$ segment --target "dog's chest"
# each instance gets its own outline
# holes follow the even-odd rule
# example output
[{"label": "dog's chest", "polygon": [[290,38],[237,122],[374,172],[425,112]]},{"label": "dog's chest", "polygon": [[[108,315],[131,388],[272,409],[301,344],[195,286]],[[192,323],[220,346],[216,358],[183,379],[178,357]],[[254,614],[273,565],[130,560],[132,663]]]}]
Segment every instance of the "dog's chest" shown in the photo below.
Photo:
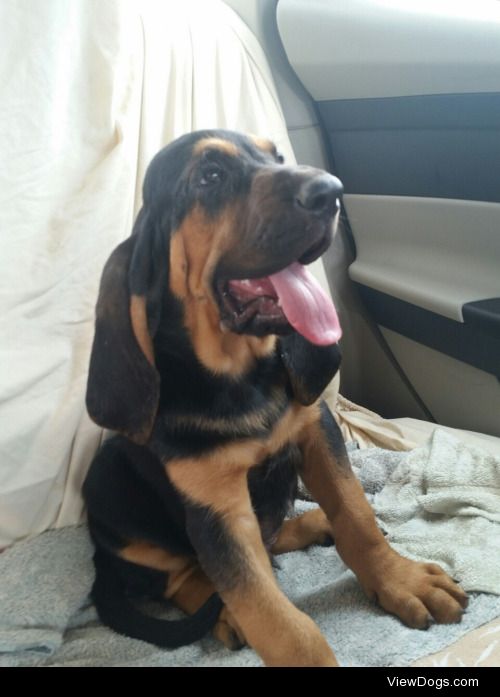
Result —
[{"label": "dog's chest", "polygon": [[283,388],[276,386],[262,394],[256,390],[250,390],[240,397],[233,398],[227,394],[214,395],[210,407],[195,404],[189,409],[183,409],[181,404],[176,408],[165,410],[160,414],[158,419],[166,435],[179,438],[188,437],[201,439],[226,441],[253,438],[265,439],[271,435],[290,408],[292,402]]},{"label": "dog's chest", "polygon": [[238,379],[232,379],[227,376],[211,374],[193,361],[179,362],[175,365],[170,364],[161,373],[161,389],[158,422],[169,435],[204,434],[226,438],[238,438],[263,436],[273,428],[291,404],[291,397],[286,373],[278,355],[274,354],[266,359],[258,361],[254,369],[246,375]]},{"label": "dog's chest", "polygon": [[191,375],[189,379],[182,381],[182,390],[174,390],[179,384],[170,384],[170,389],[164,393],[153,435],[153,447],[163,461],[173,457],[209,456],[217,451],[218,457],[223,457],[223,453],[231,453],[239,462],[248,461],[250,466],[258,464],[277,452],[289,442],[295,442],[308,417],[308,410],[293,401],[283,367],[276,361],[263,363],[248,379],[237,382]]}]

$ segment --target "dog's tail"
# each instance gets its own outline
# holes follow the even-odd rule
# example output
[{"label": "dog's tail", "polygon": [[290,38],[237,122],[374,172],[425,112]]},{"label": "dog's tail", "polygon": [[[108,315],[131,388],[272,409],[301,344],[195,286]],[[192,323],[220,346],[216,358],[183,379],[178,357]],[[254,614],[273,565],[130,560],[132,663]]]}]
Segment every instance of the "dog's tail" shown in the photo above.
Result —
[{"label": "dog's tail", "polygon": [[192,643],[202,638],[217,622],[223,603],[218,594],[214,593],[196,613],[188,617],[177,620],[168,620],[155,618],[140,611],[131,601],[126,593],[120,578],[108,564],[96,563],[96,578],[92,589],[91,596],[97,610],[99,617],[103,623],[118,633],[154,644],[163,648],[175,648]]}]

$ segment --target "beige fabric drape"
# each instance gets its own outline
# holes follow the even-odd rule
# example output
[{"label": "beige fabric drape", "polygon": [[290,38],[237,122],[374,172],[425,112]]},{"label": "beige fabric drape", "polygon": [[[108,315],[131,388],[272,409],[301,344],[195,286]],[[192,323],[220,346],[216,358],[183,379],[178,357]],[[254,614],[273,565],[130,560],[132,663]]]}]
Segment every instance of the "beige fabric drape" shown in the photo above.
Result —
[{"label": "beige fabric drape", "polygon": [[[146,166],[158,149],[182,133],[199,128],[221,127],[251,132],[273,138],[290,161],[293,155],[269,68],[257,40],[231,9],[218,0],[179,1],[129,0],[4,0],[0,5],[2,60],[0,64],[0,212],[0,548],[26,535],[79,521],[83,510],[79,490],[89,463],[103,435],[89,420],[84,405],[88,361],[92,338],[94,308],[101,270],[112,249],[130,233],[134,217],[141,203],[141,185]],[[315,269],[325,283],[320,264]]]},{"label": "beige fabric drape", "polygon": [[334,412],[344,437],[348,441],[356,441],[360,448],[380,447],[391,450],[406,451],[422,445],[427,442],[435,428],[447,431],[463,442],[480,447],[495,455],[500,455],[500,439],[489,435],[456,429],[410,418],[385,419],[367,409],[351,402],[339,394],[336,398],[332,395],[328,401]]}]

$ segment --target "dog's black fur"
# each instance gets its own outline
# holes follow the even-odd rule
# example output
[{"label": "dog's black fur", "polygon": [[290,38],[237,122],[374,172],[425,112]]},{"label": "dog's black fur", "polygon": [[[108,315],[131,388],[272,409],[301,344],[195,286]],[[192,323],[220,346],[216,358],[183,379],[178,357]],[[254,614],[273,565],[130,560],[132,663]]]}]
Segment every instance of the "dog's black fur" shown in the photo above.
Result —
[{"label": "dog's black fur", "polygon": [[[87,392],[87,408],[96,423],[120,433],[104,443],[91,465],[83,488],[95,551],[96,578],[92,593],[100,618],[115,630],[168,648],[200,639],[209,629],[231,649],[247,640],[268,665],[336,666],[335,655],[314,623],[282,595],[273,577],[268,554],[299,549],[333,534],[338,553],[356,574],[366,594],[412,627],[427,627],[431,616],[439,622],[458,622],[467,603],[466,594],[436,565],[408,561],[389,547],[350,467],[340,430],[320,395],[339,368],[340,356],[337,345],[314,345],[293,329],[279,303],[294,300],[288,310],[290,321],[320,344],[340,335],[316,329],[324,323],[326,302],[299,264],[309,264],[328,247],[339,206],[340,182],[327,173],[307,167],[286,167],[271,142],[226,131],[205,131],[184,136],[161,151],[151,163],[144,182],[143,201],[132,235],[111,254],[101,280]],[[298,473],[322,508],[293,521],[283,521],[297,493]],[[189,616],[168,622],[143,612],[136,603],[141,598],[170,599]],[[317,314],[305,324],[292,312],[309,290]],[[285,283],[285,295],[275,292],[275,280]]]},{"label": "dog's black fur", "polygon": [[[250,195],[256,172],[269,170],[271,189],[263,199],[265,211],[258,211],[262,230],[246,231],[252,221],[241,221],[239,244],[220,258],[214,279],[263,275],[284,267],[316,246],[315,257],[329,244],[331,223],[337,207],[317,211],[297,210],[294,194],[303,181],[318,175],[316,170],[286,168],[274,148],[266,153],[246,137],[222,130],[186,135],[160,152],[151,164],[144,183],[144,203],[131,237],[117,248],[106,265],[100,291],[87,394],[88,411],[98,423],[126,434],[113,436],[102,447],[92,463],[83,488],[95,553],[96,579],[92,595],[102,620],[119,632],[171,648],[200,638],[215,622],[222,606],[216,595],[192,617],[172,623],[145,616],[132,604],[133,597],[162,597],[168,580],[165,573],[122,560],[117,553],[132,540],[147,540],[177,555],[197,556],[191,537],[197,537],[196,547],[209,550],[201,565],[219,590],[237,582],[237,556],[220,520],[208,511],[185,500],[169,480],[163,464],[172,458],[196,457],[226,443],[266,436],[295,400],[307,405],[315,401],[338,369],[340,358],[337,346],[315,347],[287,326],[237,327],[243,333],[261,335],[276,331],[281,337],[270,355],[257,359],[245,374],[236,378],[208,370],[199,360],[184,321],[183,304],[169,289],[170,238],[197,204],[211,217],[216,218],[232,200]],[[270,547],[295,497],[301,454],[292,442],[250,470],[247,481],[266,547]],[[147,297],[147,324],[154,344],[155,366],[149,364],[133,335],[129,314],[130,295]],[[238,157],[215,148],[204,155],[193,175],[194,147],[198,141],[211,137],[236,145]],[[178,422],[178,414],[218,420],[218,428]],[[333,419],[324,424],[330,441],[343,449]],[[204,172],[216,179],[223,172],[224,186],[200,184]],[[258,424],[250,427],[243,417],[258,414]]]}]

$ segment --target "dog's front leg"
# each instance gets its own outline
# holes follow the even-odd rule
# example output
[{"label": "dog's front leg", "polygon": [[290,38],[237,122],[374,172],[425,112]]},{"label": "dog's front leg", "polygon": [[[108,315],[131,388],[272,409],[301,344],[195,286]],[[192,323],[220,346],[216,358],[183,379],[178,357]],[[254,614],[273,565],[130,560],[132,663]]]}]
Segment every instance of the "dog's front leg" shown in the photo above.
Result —
[{"label": "dog's front leg", "polygon": [[467,602],[467,596],[437,564],[413,562],[401,556],[390,547],[376,524],[375,517],[359,482],[352,472],[341,433],[326,404],[322,403],[316,416],[302,432],[300,445],[303,455],[303,469],[301,473],[304,482],[326,514],[330,522],[336,547],[341,557],[355,573],[368,596],[378,600],[386,610],[398,616],[410,627],[426,628],[432,616],[437,622],[447,623],[459,621]]},{"label": "dog's front leg", "polygon": [[219,461],[207,459],[183,460],[167,463],[166,468],[169,478],[186,499],[186,520],[188,533],[203,568],[213,583],[244,634],[249,645],[253,647],[267,666],[337,666],[334,655],[315,623],[291,603],[282,592],[275,581],[268,555],[263,544],[259,525],[251,504],[247,482],[247,469]]}]

